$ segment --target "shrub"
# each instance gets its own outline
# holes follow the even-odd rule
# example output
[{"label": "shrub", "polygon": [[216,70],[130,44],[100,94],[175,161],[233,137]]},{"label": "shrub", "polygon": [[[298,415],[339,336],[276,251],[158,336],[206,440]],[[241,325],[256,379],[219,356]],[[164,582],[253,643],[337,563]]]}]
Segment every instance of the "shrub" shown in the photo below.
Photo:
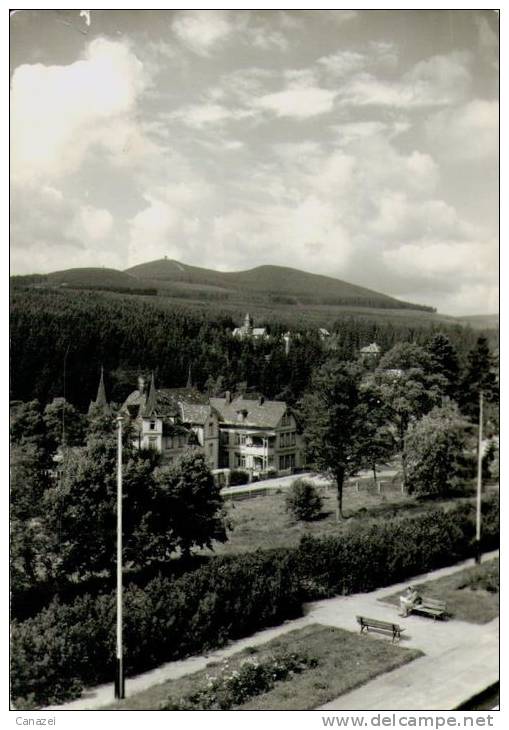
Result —
[{"label": "shrub", "polygon": [[[131,585],[124,592],[124,614],[125,666],[127,675],[150,669],[163,662],[177,659],[223,645],[229,640],[248,635],[262,628],[299,615],[301,611],[301,599],[297,573],[291,553],[286,550],[257,552],[239,557],[213,559],[207,565],[173,580],[159,576],[153,579],[143,588]],[[13,622],[11,636],[11,677],[13,701],[18,709],[62,702],[79,696],[82,685],[94,685],[111,679],[115,652],[115,593],[106,593],[93,598],[88,594],[66,605],[55,601],[34,617],[22,622]]]},{"label": "shrub", "polygon": [[235,469],[230,472],[229,486],[234,486],[243,485],[249,482],[249,476],[248,472],[241,470],[235,470]]},{"label": "shrub", "polygon": [[226,662],[222,673],[218,676],[208,678],[207,684],[201,687],[196,691],[177,700],[170,698],[160,704],[159,710],[228,710],[245,702],[251,697],[267,692],[274,687],[275,683],[286,679],[293,674],[298,674],[306,670],[317,666],[318,660],[303,653],[278,652],[262,662],[255,659],[246,659],[240,666],[238,671],[229,672]]},{"label": "shrub", "polygon": [[317,518],[322,510],[323,502],[313,483],[303,478],[300,478],[293,481],[286,497],[286,508],[297,520],[310,521]]}]

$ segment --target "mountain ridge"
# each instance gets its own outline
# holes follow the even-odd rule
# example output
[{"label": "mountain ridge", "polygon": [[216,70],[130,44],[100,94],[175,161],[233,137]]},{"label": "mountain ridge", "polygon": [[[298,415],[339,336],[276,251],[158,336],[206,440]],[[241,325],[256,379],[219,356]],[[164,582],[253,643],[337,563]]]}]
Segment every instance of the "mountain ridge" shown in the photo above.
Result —
[{"label": "mountain ridge", "polygon": [[283,295],[324,300],[328,298],[340,298],[345,305],[349,299],[356,304],[360,304],[360,300],[367,300],[388,307],[392,304],[396,308],[432,309],[419,304],[408,303],[386,294],[322,274],[317,274],[290,267],[266,264],[245,270],[224,272],[190,265],[171,259],[161,259],[133,266],[123,272],[137,277],[153,285],[164,282],[176,285],[187,284],[217,287],[222,290],[234,289],[276,295]]}]

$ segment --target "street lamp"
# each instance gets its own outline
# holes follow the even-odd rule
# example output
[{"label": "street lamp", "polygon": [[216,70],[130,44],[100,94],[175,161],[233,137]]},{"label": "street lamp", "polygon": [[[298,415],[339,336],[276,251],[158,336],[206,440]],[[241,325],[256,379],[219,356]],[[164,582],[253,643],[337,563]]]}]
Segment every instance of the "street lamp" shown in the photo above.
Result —
[{"label": "street lamp", "polygon": [[117,617],[115,679],[115,698],[124,699],[125,695],[125,689],[123,659],[123,641],[122,632],[123,628],[122,605],[122,497],[122,429],[123,417],[119,415],[116,420],[118,425],[117,468]]},{"label": "street lamp", "polygon": [[483,429],[483,393],[480,389],[479,396],[479,427],[478,450],[477,490],[476,517],[476,530],[475,553],[475,561],[478,565],[481,561],[481,500],[482,478],[482,459],[483,455],[482,451]]}]

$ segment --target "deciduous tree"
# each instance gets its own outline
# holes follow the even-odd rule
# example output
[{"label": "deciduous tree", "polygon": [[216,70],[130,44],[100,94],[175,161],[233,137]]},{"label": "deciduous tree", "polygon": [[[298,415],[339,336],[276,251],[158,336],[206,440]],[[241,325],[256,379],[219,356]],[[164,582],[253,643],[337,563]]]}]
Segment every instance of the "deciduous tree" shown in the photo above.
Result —
[{"label": "deciduous tree", "polygon": [[365,423],[360,386],[363,370],[354,363],[328,361],[313,373],[311,387],[302,400],[301,411],[309,462],[319,471],[333,476],[337,484],[338,516],[343,516],[343,490],[345,478],[355,473],[360,465],[360,450],[359,445],[365,434]]}]

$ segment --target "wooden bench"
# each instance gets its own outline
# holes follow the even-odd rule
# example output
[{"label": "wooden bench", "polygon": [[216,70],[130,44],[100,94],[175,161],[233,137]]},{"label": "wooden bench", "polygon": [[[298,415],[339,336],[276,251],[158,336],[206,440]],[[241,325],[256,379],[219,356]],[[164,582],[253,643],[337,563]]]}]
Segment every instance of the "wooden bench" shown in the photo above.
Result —
[{"label": "wooden bench", "polygon": [[444,619],[448,615],[446,603],[445,601],[425,596],[422,595],[421,602],[415,605],[411,609],[410,613],[419,613],[428,616],[432,616],[435,621],[437,618]]},{"label": "wooden bench", "polygon": [[397,624],[390,622],[373,619],[361,616],[357,616],[357,621],[361,627],[360,630],[361,634],[365,629],[368,633],[370,629],[380,632],[387,632],[391,634],[393,643],[397,639],[401,639],[401,634],[404,630]]}]

